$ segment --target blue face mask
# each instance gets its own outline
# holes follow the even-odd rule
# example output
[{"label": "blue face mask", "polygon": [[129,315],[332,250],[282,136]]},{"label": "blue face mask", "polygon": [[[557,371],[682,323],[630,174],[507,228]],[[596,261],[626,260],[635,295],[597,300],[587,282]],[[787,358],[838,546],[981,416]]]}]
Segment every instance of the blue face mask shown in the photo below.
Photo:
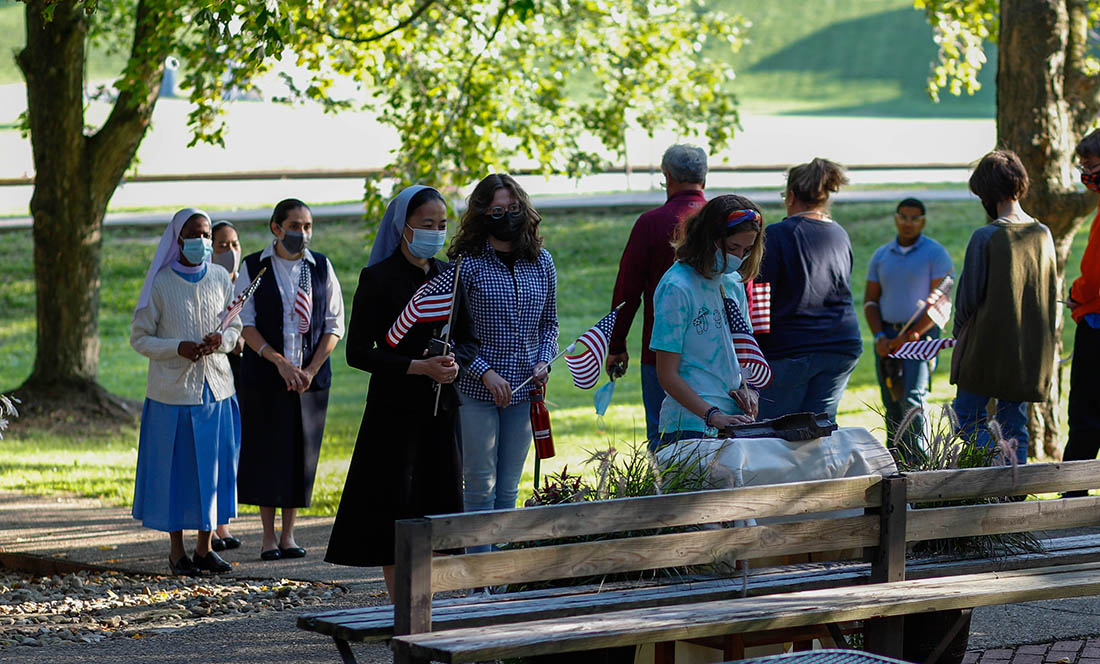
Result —
[{"label": "blue face mask", "polygon": [[412,229],[409,227],[413,232],[413,238],[411,242],[406,241],[408,245],[410,253],[419,258],[427,259],[436,255],[443,247],[446,241],[446,230]]},{"label": "blue face mask", "polygon": [[716,269],[723,265],[723,258],[725,258],[725,267],[722,271],[723,274],[731,274],[737,271],[741,266],[743,262],[742,258],[733,254],[726,254],[723,249],[719,248],[715,253]]},{"label": "blue face mask", "polygon": [[207,261],[211,256],[213,252],[212,243],[212,239],[199,237],[200,238],[187,238],[182,240],[181,254],[188,262],[194,265],[199,265]]},{"label": "blue face mask", "polygon": [[594,404],[597,415],[601,417],[605,415],[608,408],[611,402],[615,385],[613,379],[603,386],[597,389],[594,395]]}]

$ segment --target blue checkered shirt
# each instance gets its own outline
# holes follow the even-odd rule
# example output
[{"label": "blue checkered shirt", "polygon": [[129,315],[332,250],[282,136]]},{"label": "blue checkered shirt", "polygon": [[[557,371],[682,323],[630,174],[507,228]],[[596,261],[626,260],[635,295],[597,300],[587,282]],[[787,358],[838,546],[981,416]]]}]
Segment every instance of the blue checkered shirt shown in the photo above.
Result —
[{"label": "blue checkered shirt", "polygon": [[[514,263],[514,273],[498,257],[487,241],[482,253],[464,258],[461,265],[461,281],[465,298],[480,345],[479,353],[457,382],[463,397],[492,402],[492,395],[480,379],[488,369],[493,369],[514,387],[530,377],[536,362],[550,362],[557,352],[558,324],[556,306],[556,270],[550,253],[543,248],[535,261],[520,258]],[[531,387],[530,383],[514,395],[509,405],[528,400]]]}]

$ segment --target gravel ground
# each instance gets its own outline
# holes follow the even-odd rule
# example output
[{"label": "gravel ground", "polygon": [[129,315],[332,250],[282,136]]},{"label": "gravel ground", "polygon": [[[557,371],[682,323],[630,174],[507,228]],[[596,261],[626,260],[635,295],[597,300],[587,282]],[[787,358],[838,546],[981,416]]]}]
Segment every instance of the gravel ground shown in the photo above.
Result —
[{"label": "gravel ground", "polygon": [[41,647],[65,642],[88,644],[119,638],[136,639],[219,618],[237,618],[327,604],[345,594],[344,588],[330,584],[282,579],[250,579],[207,577],[174,577],[124,574],[117,572],[77,572],[62,576],[38,577],[22,573],[6,571],[0,573],[0,652],[20,646]]}]

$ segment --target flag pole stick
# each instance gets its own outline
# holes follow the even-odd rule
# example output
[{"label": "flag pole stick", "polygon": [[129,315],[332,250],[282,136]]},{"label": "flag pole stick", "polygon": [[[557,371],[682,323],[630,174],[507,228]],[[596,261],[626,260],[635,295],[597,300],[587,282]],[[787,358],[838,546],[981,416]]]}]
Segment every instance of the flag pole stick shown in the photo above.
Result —
[{"label": "flag pole stick", "polygon": [[[547,374],[550,366],[567,352],[572,352],[576,345],[576,341],[575,341],[552,358],[547,364]],[[517,391],[521,389],[536,377],[532,375],[511,391],[513,396]],[[612,311],[618,311],[621,307],[625,305],[625,300],[613,308]],[[577,340],[579,341],[580,337],[578,336]]]},{"label": "flag pole stick", "polygon": [[[449,342],[451,334],[451,325],[453,320],[459,285],[459,278],[462,256],[459,256],[455,262],[455,273],[450,310],[448,316],[444,341],[445,347],[449,351]],[[441,383],[436,383],[435,388],[436,394],[435,403],[433,411],[433,417],[437,415],[438,411],[442,389]]]}]

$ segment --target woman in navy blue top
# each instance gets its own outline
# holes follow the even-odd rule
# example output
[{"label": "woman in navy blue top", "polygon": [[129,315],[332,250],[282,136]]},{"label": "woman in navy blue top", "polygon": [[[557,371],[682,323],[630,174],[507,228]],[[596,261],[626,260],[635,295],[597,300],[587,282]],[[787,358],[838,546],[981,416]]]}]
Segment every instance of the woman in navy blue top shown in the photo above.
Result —
[{"label": "woman in navy blue top", "polygon": [[[550,253],[544,248],[537,229],[541,220],[522,188],[508,175],[492,174],[483,179],[472,192],[458,232],[448,253],[451,260],[463,255],[460,279],[476,336],[480,342],[479,353],[457,380],[461,401],[459,414],[463,451],[464,501],[466,511],[514,508],[526,455],[533,441],[528,402],[533,384],[545,384],[547,366],[557,352],[556,272]],[[534,375],[534,380],[512,394],[512,390]]]},{"label": "woman in navy blue top", "polygon": [[773,372],[773,380],[760,394],[760,418],[772,418],[798,412],[824,412],[835,419],[839,401],[858,360],[862,344],[851,292],[852,251],[848,234],[829,215],[829,196],[848,181],[843,168],[834,162],[819,158],[789,170],[785,199],[787,218],[765,228],[765,256],[758,281],[771,283],[771,333],[759,335],[758,339]]}]

